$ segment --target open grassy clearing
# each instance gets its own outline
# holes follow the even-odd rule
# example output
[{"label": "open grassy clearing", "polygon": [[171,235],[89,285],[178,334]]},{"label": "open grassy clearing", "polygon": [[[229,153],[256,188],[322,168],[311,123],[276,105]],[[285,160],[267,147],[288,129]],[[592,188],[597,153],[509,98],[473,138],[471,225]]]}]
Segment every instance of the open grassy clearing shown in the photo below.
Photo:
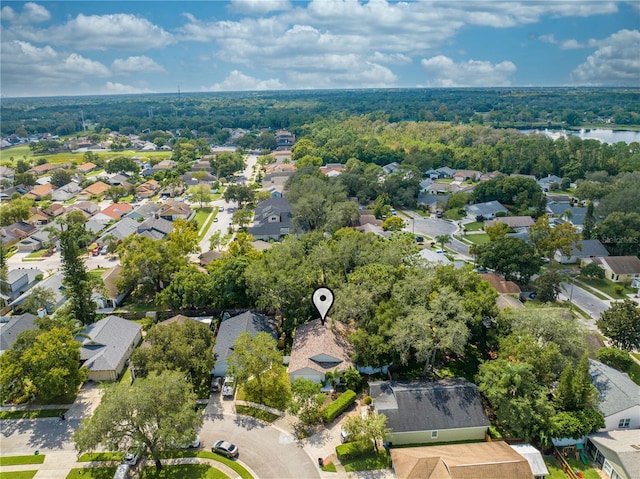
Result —
[{"label": "open grassy clearing", "polygon": [[466,240],[475,244],[486,244],[490,242],[490,239],[488,235],[484,233],[479,233],[481,234],[473,234],[465,236]]},{"label": "open grassy clearing", "polygon": [[[24,159],[36,162],[43,157],[47,163],[58,164],[69,163],[79,165],[85,163],[84,152],[80,152],[74,153],[69,151],[45,154],[33,154],[28,145],[22,145],[6,149],[0,151],[0,161],[8,161],[13,157],[14,165],[17,160]],[[171,157],[173,153],[171,151],[145,152],[134,150],[113,151],[107,150],[105,151],[92,152],[100,158],[106,160],[120,156],[129,158],[134,157],[139,157],[151,159],[166,159]]]}]

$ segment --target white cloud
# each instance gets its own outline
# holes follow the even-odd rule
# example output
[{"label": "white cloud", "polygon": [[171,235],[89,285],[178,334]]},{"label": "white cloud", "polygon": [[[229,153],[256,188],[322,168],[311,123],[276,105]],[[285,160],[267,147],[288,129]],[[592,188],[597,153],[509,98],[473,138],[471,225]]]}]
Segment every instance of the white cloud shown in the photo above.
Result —
[{"label": "white cloud", "polygon": [[289,0],[232,0],[228,6],[229,10],[235,12],[243,14],[265,14],[274,11],[290,10],[292,8]]},{"label": "white cloud", "polygon": [[517,68],[511,61],[506,61],[496,64],[487,61],[471,60],[464,62],[456,63],[451,58],[441,55],[430,58],[421,60],[421,65],[429,76],[429,78],[427,82],[428,86],[449,87],[468,86],[506,86],[510,85],[509,77],[516,72]]},{"label": "white cloud", "polygon": [[41,23],[47,21],[51,18],[50,12],[44,7],[32,2],[28,2],[24,4],[21,13],[17,13],[14,9],[8,6],[3,7],[0,12],[2,21],[7,21],[13,24],[22,25],[36,23]]},{"label": "white cloud", "polygon": [[387,68],[377,64],[368,62],[363,62],[350,69],[339,69],[334,71],[314,72],[305,72],[287,71],[287,77],[292,87],[303,89],[344,88],[383,88],[396,86],[398,78],[392,71]]},{"label": "white cloud", "polygon": [[585,48],[584,47],[586,46],[574,39],[571,39],[560,42],[559,47],[564,50]]},{"label": "white cloud", "polygon": [[395,53],[387,54],[376,51],[372,56],[372,60],[377,63],[386,63],[399,65],[408,64],[412,64],[412,59],[408,56],[401,53]]},{"label": "white cloud", "polygon": [[556,39],[555,38],[554,34],[547,34],[543,35],[540,35],[538,38],[541,42],[553,44],[557,44],[558,43]]},{"label": "white cloud", "polygon": [[277,90],[284,89],[285,85],[280,82],[280,80],[276,79],[261,80],[244,74],[237,70],[233,70],[222,82],[214,84],[208,87],[203,87],[203,90],[208,91],[246,91],[269,90]]},{"label": "white cloud", "polygon": [[142,51],[167,46],[175,41],[173,35],[162,28],[153,24],[146,19],[130,14],[90,15],[80,14],[76,17],[64,24],[47,29],[28,32],[24,32],[25,38],[37,42],[45,42],[57,45],[69,46],[79,50],[135,50]]},{"label": "white cloud", "polygon": [[147,56],[131,56],[125,59],[117,59],[113,61],[111,68],[114,73],[121,73],[125,74],[141,72],[142,73],[149,73],[164,72],[165,70],[163,67]]},{"label": "white cloud", "polygon": [[133,86],[115,82],[107,81],[105,84],[105,93],[110,94],[123,94],[146,93],[151,93],[151,91],[146,88],[141,88]]},{"label": "white cloud", "polygon": [[589,45],[597,45],[598,49],[571,73],[571,81],[576,84],[600,86],[637,86],[640,73],[640,31],[624,29],[617,32],[603,40],[590,40]]}]

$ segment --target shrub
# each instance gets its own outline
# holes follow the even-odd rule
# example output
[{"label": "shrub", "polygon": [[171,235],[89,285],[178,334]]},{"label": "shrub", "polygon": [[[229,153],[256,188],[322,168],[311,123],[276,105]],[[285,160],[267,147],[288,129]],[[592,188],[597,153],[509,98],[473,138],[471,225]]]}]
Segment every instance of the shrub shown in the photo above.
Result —
[{"label": "shrub", "polygon": [[616,348],[603,347],[598,350],[596,354],[597,360],[607,365],[624,372],[628,370],[633,365],[633,360],[629,354],[629,353],[623,350]]},{"label": "shrub", "polygon": [[590,278],[604,279],[605,275],[604,269],[600,266],[594,263],[590,263],[581,269],[580,275],[585,277]]},{"label": "shrub", "polygon": [[622,295],[624,289],[623,286],[617,285],[615,285],[614,288],[615,293],[618,295]]},{"label": "shrub", "polygon": [[356,397],[356,393],[352,390],[347,390],[340,395],[337,399],[329,404],[322,412],[322,418],[325,423],[328,423],[332,421],[337,417],[345,410],[354,402]]},{"label": "shrub", "polygon": [[366,406],[371,405],[372,401],[372,398],[370,396],[366,396],[363,401]]},{"label": "shrub", "polygon": [[341,462],[347,460],[353,459],[373,452],[373,442],[368,442],[364,444],[361,442],[349,442],[336,447],[336,453],[338,458]]},{"label": "shrub", "polygon": [[42,273],[40,273],[36,275],[35,278],[36,281],[41,281],[43,278],[44,277]]}]

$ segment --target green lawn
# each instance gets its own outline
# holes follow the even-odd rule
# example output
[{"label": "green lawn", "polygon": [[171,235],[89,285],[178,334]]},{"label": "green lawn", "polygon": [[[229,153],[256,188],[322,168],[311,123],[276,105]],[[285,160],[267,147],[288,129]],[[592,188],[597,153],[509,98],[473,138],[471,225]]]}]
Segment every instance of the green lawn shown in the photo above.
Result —
[{"label": "green lawn", "polygon": [[26,471],[4,472],[0,472],[0,479],[32,479],[36,475],[38,471],[34,470],[35,471]]},{"label": "green lawn", "polygon": [[196,214],[194,218],[195,221],[198,225],[201,229],[212,210],[212,208],[210,207],[204,207],[202,208],[196,208]]},{"label": "green lawn", "polygon": [[201,451],[196,454],[196,457],[207,458],[215,460],[222,463],[226,465],[232,469],[239,474],[242,479],[254,479],[252,475],[241,465],[234,461],[209,451]]},{"label": "green lawn", "polygon": [[638,363],[634,362],[631,366],[627,371],[627,372],[630,377],[636,384],[640,385],[640,366]]},{"label": "green lawn", "polygon": [[381,449],[377,454],[374,452],[352,459],[346,459],[341,462],[347,472],[351,472],[367,470],[372,470],[385,469],[391,466],[391,459],[384,449]]},{"label": "green lawn", "polygon": [[85,453],[80,456],[77,461],[80,462],[109,461],[122,461],[124,457],[124,453],[120,452],[94,452],[90,453]]},{"label": "green lawn", "polygon": [[554,456],[544,456],[544,460],[550,474],[545,479],[567,479],[567,477]]},{"label": "green lawn", "polygon": [[584,479],[601,479],[596,469],[592,468],[590,463],[588,460],[588,465],[584,465],[581,461],[577,461],[572,458],[567,458],[567,461],[571,467],[574,471],[578,470],[582,472]]},{"label": "green lawn", "polygon": [[[77,153],[67,152],[48,154],[42,154],[34,155],[26,144],[0,151],[0,161],[9,160],[12,156],[15,161],[26,157],[27,161],[32,160],[36,161],[43,158],[49,163],[53,164],[70,162],[78,165],[84,163],[84,153]],[[108,151],[96,153],[99,158],[110,159],[117,156],[132,157],[136,156],[141,157],[163,159],[172,157],[172,152],[159,151],[153,152],[143,152],[136,150],[124,150],[122,151]]]},{"label": "green lawn", "polygon": [[481,233],[479,234],[470,234],[465,236],[464,238],[469,241],[475,244],[485,244],[490,242],[490,238],[489,237],[486,233]]},{"label": "green lawn", "polygon": [[157,478],[168,479],[228,479],[228,476],[219,470],[205,464],[180,464],[182,465],[165,466],[161,471],[157,472],[155,467],[146,467],[141,474],[141,479],[153,479]]},{"label": "green lawn", "polygon": [[483,231],[482,230],[484,226],[484,222],[480,222],[476,221],[471,223],[465,224],[463,225],[467,232],[479,231]]},{"label": "green lawn", "polygon": [[622,294],[616,293],[615,288],[618,284],[614,283],[611,281],[604,279],[594,279],[580,278],[580,281],[590,286],[615,299],[620,299],[624,298],[626,294],[636,293],[636,291],[627,287],[623,287],[623,291]]},{"label": "green lawn", "polygon": [[239,414],[251,416],[264,421],[270,423],[274,421],[279,418],[279,416],[264,410],[250,406],[236,405],[236,412]]},{"label": "green lawn", "polygon": [[71,469],[66,479],[113,479],[116,469],[116,467],[96,467],[94,468],[79,468]]},{"label": "green lawn", "polygon": [[43,409],[41,410],[27,410],[5,411],[0,412],[0,419],[34,419],[46,417],[58,417],[61,413],[65,413],[68,409]]},{"label": "green lawn", "polygon": [[24,258],[26,260],[37,259],[41,258],[47,254],[48,250],[47,248],[43,248],[41,249],[33,252],[28,255]]},{"label": "green lawn", "polygon": [[11,456],[0,456],[0,466],[11,466],[15,465],[36,464],[43,464],[46,455],[37,455],[33,455]]}]

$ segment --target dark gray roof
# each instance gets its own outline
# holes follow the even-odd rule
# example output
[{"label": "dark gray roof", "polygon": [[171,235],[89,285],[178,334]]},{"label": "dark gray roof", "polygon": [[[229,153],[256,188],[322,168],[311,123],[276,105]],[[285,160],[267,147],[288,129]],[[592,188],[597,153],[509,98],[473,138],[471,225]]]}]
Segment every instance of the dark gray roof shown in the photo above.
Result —
[{"label": "dark gray roof", "polygon": [[127,237],[132,234],[138,229],[139,223],[134,219],[125,217],[109,228],[101,235],[101,240],[108,235],[112,235],[121,240]]},{"label": "dark gray roof", "polygon": [[20,333],[27,330],[36,329],[35,320],[38,318],[34,315],[29,313],[23,313],[25,314],[15,316],[3,317],[0,318],[0,352],[10,349]]},{"label": "dark gray roof", "polygon": [[494,215],[499,212],[507,213],[508,211],[502,204],[497,201],[490,201],[488,202],[480,203],[466,206],[465,209],[473,215],[478,216],[485,216]]},{"label": "dark gray roof", "polygon": [[592,382],[596,388],[600,399],[599,408],[603,415],[606,417],[631,408],[640,404],[640,386],[633,382],[628,375],[611,367],[597,361],[589,359],[589,363]]},{"label": "dark gray roof", "polygon": [[423,204],[429,206],[435,205],[439,202],[445,206],[448,202],[449,194],[438,195],[422,193],[419,193],[417,201],[417,204]]},{"label": "dark gray roof", "polygon": [[160,218],[151,217],[139,224],[138,225],[137,230],[139,234],[147,233],[154,239],[160,239],[165,237],[169,233],[173,230],[173,225],[170,221]]},{"label": "dark gray roof", "polygon": [[266,316],[249,311],[222,321],[220,325],[213,350],[217,362],[226,362],[233,349],[234,344],[241,332],[249,332],[254,337],[260,332],[265,332],[270,334],[275,339],[277,339],[277,334]]},{"label": "dark gray roof", "polygon": [[559,177],[554,175],[549,175],[546,177],[542,178],[538,180],[538,184],[541,185],[549,185],[553,183],[558,183],[559,185],[562,181],[562,178]]},{"label": "dark gray roof", "polygon": [[124,356],[130,353],[130,347],[142,328],[139,324],[114,315],[111,315],[86,327],[75,339],[81,343],[80,354],[85,366],[91,371],[104,371],[115,370]]},{"label": "dark gray roof", "polygon": [[135,218],[133,219],[139,218],[143,218],[145,219],[153,216],[155,212],[159,210],[161,205],[157,203],[152,202],[148,202],[138,207],[128,214],[127,213],[126,217]]},{"label": "dark gray roof", "polygon": [[370,383],[370,393],[377,411],[388,416],[387,426],[394,432],[405,432],[435,430],[439,430],[489,426],[489,421],[485,413],[481,398],[476,386],[464,379],[455,378],[435,381],[394,382],[384,381]]},{"label": "dark gray roof", "polygon": [[573,244],[571,254],[570,256],[574,256],[579,258],[600,257],[605,257],[609,255],[606,249],[599,240],[580,240],[581,249],[578,249],[576,242]]}]

